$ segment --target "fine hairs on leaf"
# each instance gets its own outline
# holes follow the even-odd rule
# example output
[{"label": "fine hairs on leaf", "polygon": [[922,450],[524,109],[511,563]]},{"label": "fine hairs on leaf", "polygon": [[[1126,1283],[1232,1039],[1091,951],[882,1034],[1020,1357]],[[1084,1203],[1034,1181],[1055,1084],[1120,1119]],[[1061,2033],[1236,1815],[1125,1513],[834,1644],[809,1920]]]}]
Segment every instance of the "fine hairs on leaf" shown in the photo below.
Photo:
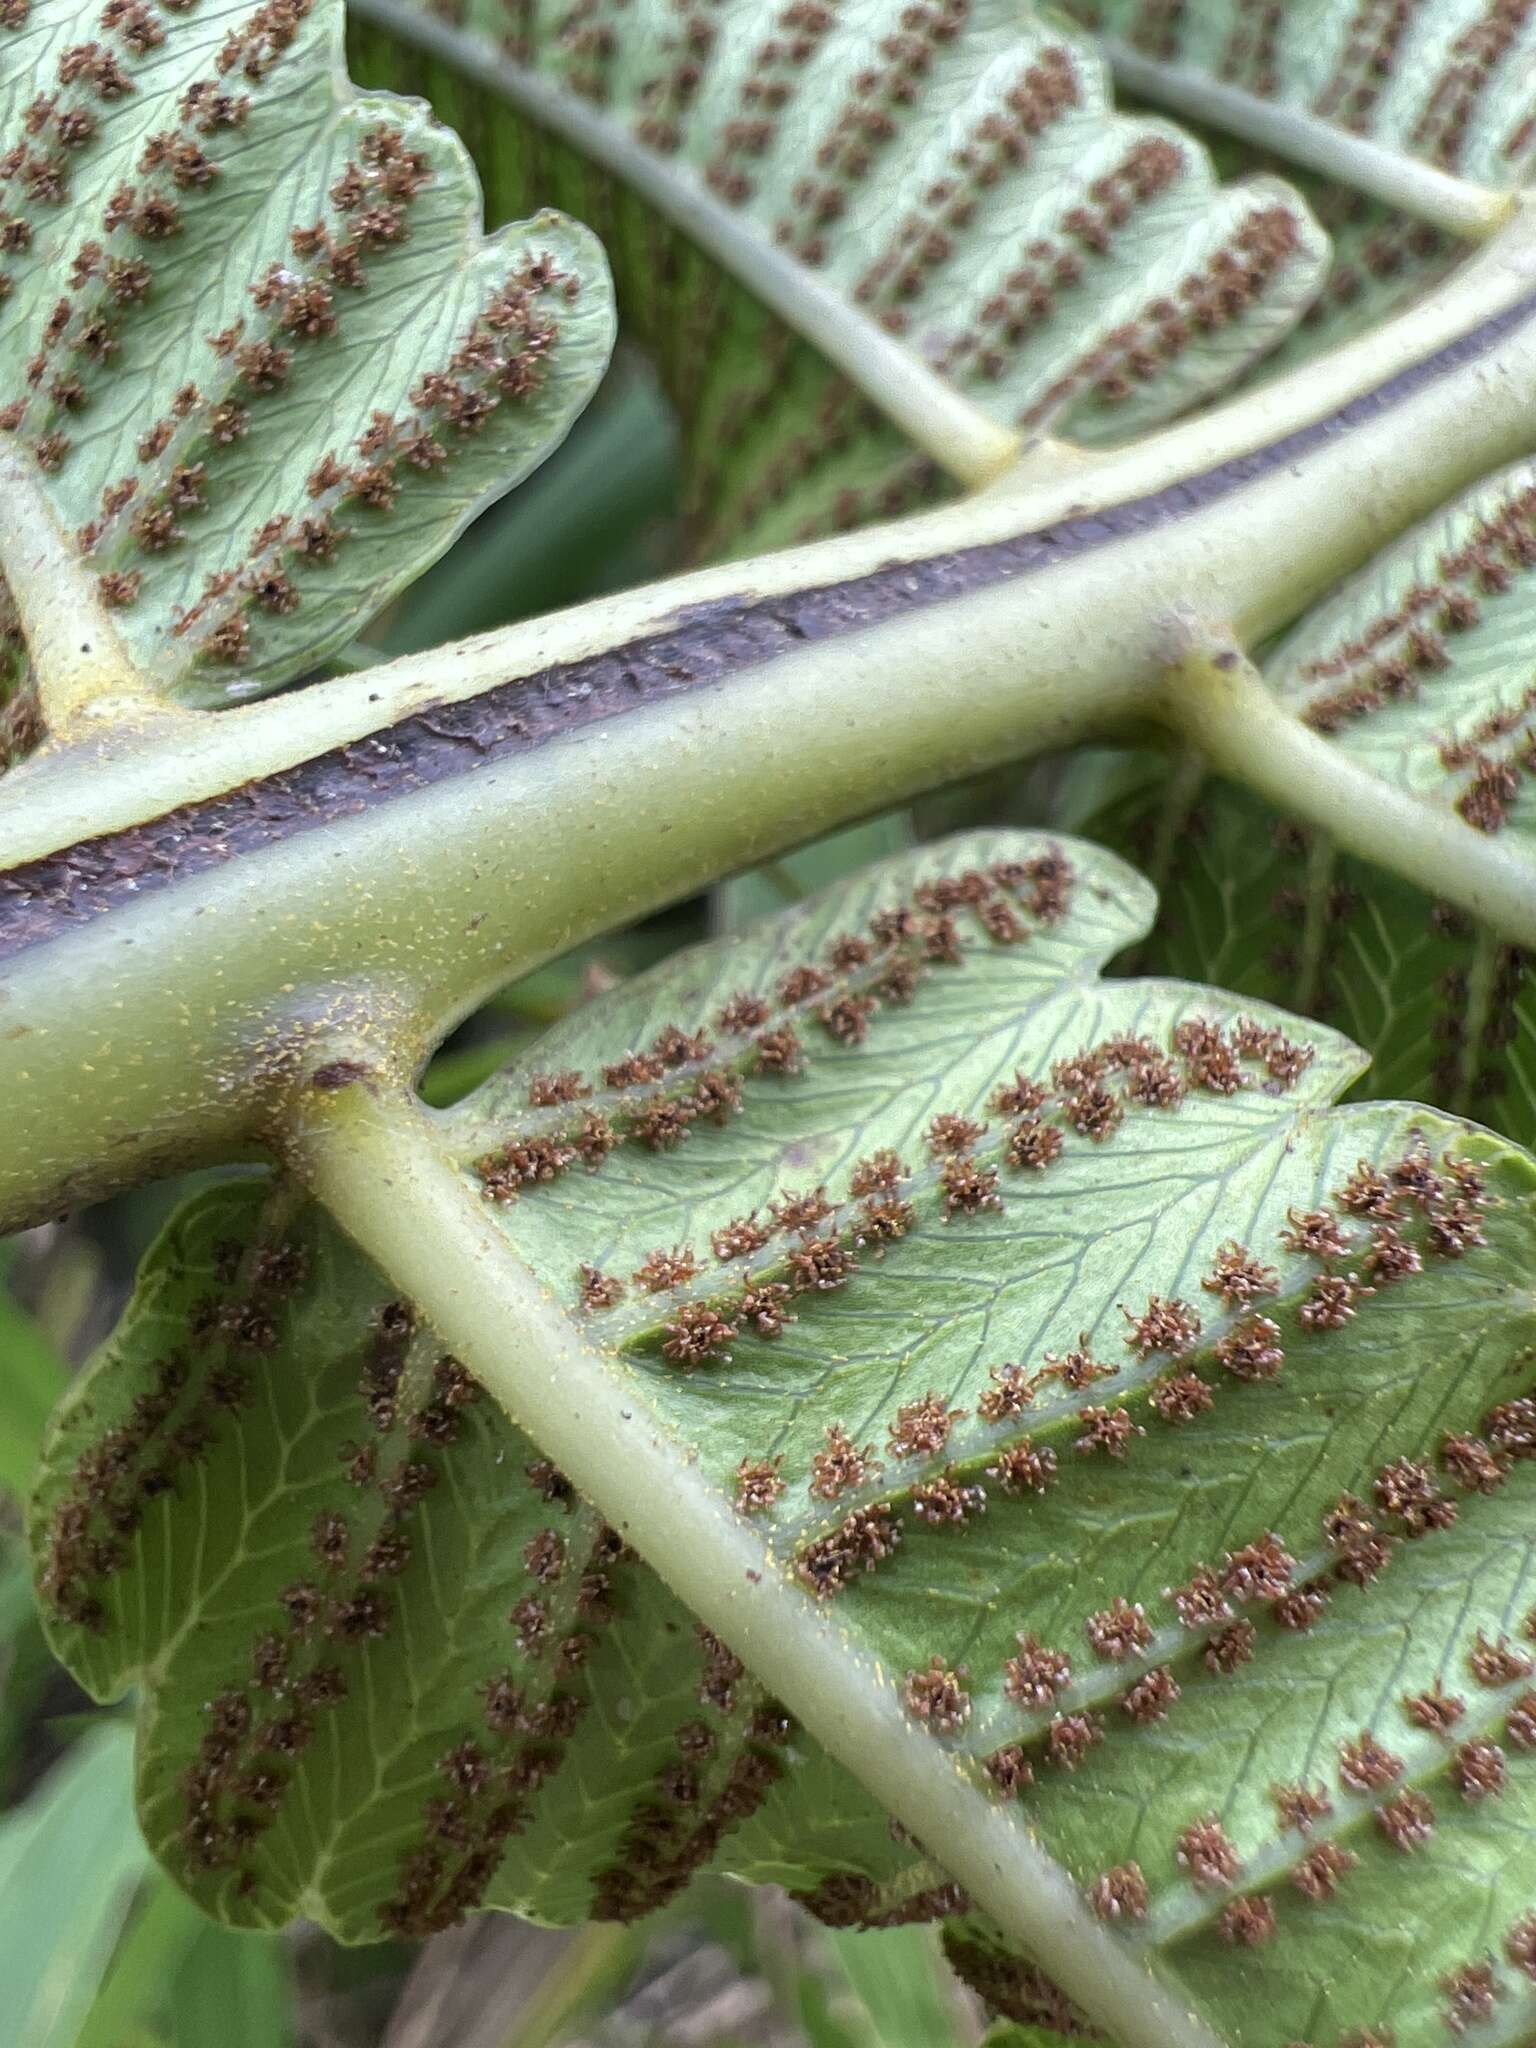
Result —
[{"label": "fine hairs on leaf", "polygon": [[[1536,11],[1517,0],[1008,4],[1001,0],[447,0],[0,0],[0,1217],[18,1230],[174,1171],[236,1166],[172,1210],[118,1322],[56,1409],[27,1516],[39,1611],[55,1653],[97,1701],[135,1697],[137,1811],[175,1884],[226,1926],[415,1942],[490,1909],[556,1924],[644,1921],[709,1871],[780,1887],[833,1930],[935,1924],[950,1964],[1019,2042],[1090,2036],[1135,2048],[1513,2048],[1536,2039],[1536,1102],[1529,964],[1536,945],[1536,233],[1523,184],[1536,142]],[[686,574],[391,662],[356,644],[479,512],[553,453],[602,376],[621,317],[679,410]],[[502,986],[577,945],[689,900],[697,943],[585,994],[451,1109],[423,1107],[424,1065]]]}]

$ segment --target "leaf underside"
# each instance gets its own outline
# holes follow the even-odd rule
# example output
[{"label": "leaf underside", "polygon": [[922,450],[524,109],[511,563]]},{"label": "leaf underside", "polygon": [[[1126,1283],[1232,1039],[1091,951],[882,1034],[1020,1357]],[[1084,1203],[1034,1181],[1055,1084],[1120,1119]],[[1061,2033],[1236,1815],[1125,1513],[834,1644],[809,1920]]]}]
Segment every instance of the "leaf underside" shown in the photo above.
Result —
[{"label": "leaf underside", "polygon": [[342,65],[342,0],[166,6],[135,0],[101,9],[72,0],[10,0],[0,11],[0,425],[32,470],[38,495],[110,609],[129,658],[163,694],[209,706],[257,695],[315,666],[448,546],[475,510],[514,484],[555,447],[601,375],[611,342],[612,306],[603,255],[589,232],[551,212],[482,237],[479,188],[466,150],[424,105],[352,90]]},{"label": "leaf underside", "polygon": [[[1300,831],[1191,761],[1169,764],[1149,755],[1125,764],[1126,786],[1093,815],[1090,829],[1155,872],[1163,908],[1153,940],[1135,956],[1137,967],[1206,974],[1243,993],[1292,1002],[1374,1048],[1368,1091],[1428,1100],[1491,1123],[1522,1143],[1536,1143],[1536,1020],[1529,957],[1466,914],[1343,854],[1322,831]],[[1307,617],[1272,655],[1265,673],[1277,696],[1316,731],[1396,789],[1457,813],[1471,828],[1529,853],[1536,892],[1536,468],[1524,461],[1484,480],[1390,547]]]},{"label": "leaf underside", "polygon": [[1527,9],[1479,0],[1409,0],[1383,7],[1328,0],[1288,0],[1286,5],[1251,5],[1248,0],[1204,0],[1192,7],[1175,0],[1064,0],[1064,11],[1093,30],[1114,35],[1155,63],[1189,68],[1487,188],[1506,191],[1523,182],[1536,152],[1532,65],[1536,57],[1536,21]]},{"label": "leaf underside", "polygon": [[[353,62],[366,77],[426,90],[474,148],[495,210],[508,211],[549,195],[598,228],[614,263],[626,319],[656,356],[685,416],[697,549],[706,554],[770,546],[900,511],[933,492],[936,472],[866,398],[626,189],[538,126],[538,111],[574,108],[648,151],[681,206],[700,199],[721,212],[748,265],[755,245],[802,266],[807,285],[839,295],[1003,425],[1098,444],[1144,432],[1217,394],[1290,331],[1324,279],[1328,244],[1290,186],[1268,175],[1217,185],[1202,147],[1165,120],[1113,113],[1101,63],[1084,44],[1013,0],[760,7],[753,4],[520,6],[468,0],[430,12],[434,33],[457,31],[461,67],[422,57],[362,11],[352,28]],[[532,89],[534,119],[511,113],[472,72],[500,54]]]},{"label": "leaf underside", "polygon": [[[1461,246],[1444,230],[1213,132],[1101,116],[1098,59],[1016,8],[788,7],[735,36],[729,8],[497,8],[484,0],[431,9],[432,48],[414,49],[410,8],[362,8],[353,26],[355,60],[368,77],[425,89],[471,141],[497,208],[513,211],[550,192],[598,226],[615,254],[628,319],[658,355],[687,416],[695,547],[704,555],[775,544],[900,511],[936,489],[936,475],[841,377],[626,192],[539,128],[538,107],[589,109],[659,155],[686,200],[700,181],[732,212],[746,242],[761,231],[882,321],[894,314],[907,340],[992,414],[1096,445],[1149,430],[1200,396],[1292,368],[1400,310],[1449,271]],[[1529,19],[1470,0],[1363,11],[1336,0],[1298,7],[1168,7],[1155,0],[1099,7],[1084,3],[1075,13],[1152,57],[1294,107],[1298,114],[1497,190],[1520,183],[1536,134]],[[1088,171],[1112,134],[1207,144],[1224,179],[1278,171],[1268,197],[1307,224],[1300,256],[1264,291],[1245,249],[1232,301],[1183,318],[1220,210],[1265,185],[1229,185],[1192,208],[1172,322],[1158,285],[1140,282],[1122,251],[1153,252],[1175,211],[1154,203],[1122,223],[1110,198],[1111,249],[1061,230],[1069,210],[1105,210]],[[976,88],[993,49],[1069,63],[1084,85],[1081,103],[1016,149]],[[523,76],[512,119],[486,61],[498,49]],[[945,126],[957,155],[934,182],[932,153]],[[1069,173],[1043,208],[1037,195],[1053,161]],[[1051,267],[1061,249],[1082,276],[1065,290]],[[1010,254],[989,223],[1026,221]],[[1051,152],[1076,123],[1081,151]],[[998,291],[998,256],[1015,265]]]},{"label": "leaf underside", "polygon": [[[1330,2048],[1361,2027],[1412,2048],[1488,2004],[1483,2040],[1518,2041],[1536,2024],[1533,1906],[1536,1314],[1528,1281],[1536,1171],[1492,1134],[1402,1104],[1331,1106],[1361,1061],[1336,1035],[1183,983],[1098,978],[1151,920],[1151,891],[1109,854],[1024,834],[981,834],[901,856],[741,935],[705,946],[590,1003],[441,1124],[514,1242],[765,1541],[765,1562],[822,1600],[905,1699],[933,1768],[968,1771],[978,1799],[1006,1799],[1132,1944],[1238,2044]],[[140,1685],[140,1811],[156,1853],[212,1912],[264,1926],[303,1910],[349,1940],[427,1931],[484,1904],[558,1920],[646,1912],[708,1862],[790,1887],[835,1925],[947,1916],[956,1963],[1014,2017],[1070,2021],[1057,1994],[973,1915],[943,1873],[943,1847],[905,1837],[559,1481],[332,1226],[282,1186],[247,1179],[196,1198],[149,1260],[130,1315],[58,1419],[33,1517],[42,1592],[57,1650],[98,1696]]]},{"label": "leaf underside", "polygon": [[[1174,77],[1194,74],[1288,110],[1309,125],[1367,139],[1380,147],[1496,192],[1523,184],[1536,143],[1536,29],[1528,12],[1478,0],[1415,0],[1385,8],[1354,6],[1346,0],[1290,0],[1283,6],[1250,7],[1241,0],[1203,0],[1200,6],[1166,5],[1166,0],[1066,0],[1065,12],[1085,28],[1113,39]],[[1259,367],[1264,377],[1289,369],[1399,311],[1446,275],[1458,255],[1457,239],[1445,230],[1316,175],[1285,168],[1330,238],[1333,259],[1325,285],[1303,319]],[[1264,162],[1263,153],[1212,135],[1218,169]]]}]

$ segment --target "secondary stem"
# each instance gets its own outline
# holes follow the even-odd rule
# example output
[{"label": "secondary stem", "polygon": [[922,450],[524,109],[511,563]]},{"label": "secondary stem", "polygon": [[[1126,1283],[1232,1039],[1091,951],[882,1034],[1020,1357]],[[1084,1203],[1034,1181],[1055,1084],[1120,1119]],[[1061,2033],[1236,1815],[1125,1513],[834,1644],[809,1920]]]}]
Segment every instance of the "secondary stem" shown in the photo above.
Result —
[{"label": "secondary stem", "polygon": [[1397,788],[1350,758],[1340,747],[1312,731],[1274,697],[1253,665],[1231,644],[1195,628],[1191,644],[1169,669],[1163,715],[1220,771],[1272,801],[1283,813],[1321,827],[1343,848],[1420,886],[1433,898],[1454,903],[1518,945],[1536,949],[1536,871],[1526,847],[1478,832],[1451,813]]},{"label": "secondary stem", "polygon": [[60,530],[23,456],[0,442],[0,569],[17,605],[37,679],[39,699],[50,729],[56,731],[93,704],[116,715],[147,702],[142,675],[135,669],[72,545]]},{"label": "secondary stem", "polygon": [[337,1090],[304,1089],[291,1099],[280,1147],[294,1170],[360,1247],[421,1306],[441,1336],[531,1439],[552,1459],[702,1620],[757,1672],[812,1735],[933,1851],[986,1911],[1124,2048],[1216,2048],[1216,2037],[1097,1923],[1066,1876],[1012,1811],[987,1800],[962,1765],[909,1720],[892,1682],[797,1586],[703,1476],[693,1454],[648,1411],[639,1375],[597,1351],[523,1263],[437,1142],[429,1120],[402,1087],[362,1076]]},{"label": "secondary stem", "polygon": [[714,195],[696,173],[644,146],[615,120],[505,56],[488,37],[469,32],[401,0],[351,0],[353,13],[460,71],[621,181],[832,362],[950,474],[966,484],[983,484],[1007,468],[1022,446],[1020,436],[989,416],[902,344],[887,335],[839,290],[827,285]]},{"label": "secondary stem", "polygon": [[1267,99],[1227,83],[1198,68],[1155,60],[1116,37],[1100,37],[1097,44],[1108,60],[1117,83],[1149,102],[1222,130],[1427,221],[1459,237],[1482,241],[1506,223],[1517,202],[1515,195],[1476,185],[1309,113],[1304,107]]}]

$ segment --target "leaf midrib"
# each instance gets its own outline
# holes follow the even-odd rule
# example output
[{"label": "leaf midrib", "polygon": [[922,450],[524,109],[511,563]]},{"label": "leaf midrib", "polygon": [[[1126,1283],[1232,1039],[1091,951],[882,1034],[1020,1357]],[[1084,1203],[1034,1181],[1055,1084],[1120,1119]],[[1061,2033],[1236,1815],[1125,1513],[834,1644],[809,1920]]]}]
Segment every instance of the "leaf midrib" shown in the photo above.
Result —
[{"label": "leaf midrib", "polygon": [[486,37],[462,29],[403,0],[349,0],[354,13],[403,42],[424,50],[477,84],[488,85],[521,114],[552,133],[628,187],[748,289],[781,321],[812,345],[911,438],[963,483],[985,485],[1010,467],[1023,448],[1022,438],[993,420],[828,286],[713,196],[696,175],[648,150],[606,114],[553,85],[547,76],[514,63]]}]

